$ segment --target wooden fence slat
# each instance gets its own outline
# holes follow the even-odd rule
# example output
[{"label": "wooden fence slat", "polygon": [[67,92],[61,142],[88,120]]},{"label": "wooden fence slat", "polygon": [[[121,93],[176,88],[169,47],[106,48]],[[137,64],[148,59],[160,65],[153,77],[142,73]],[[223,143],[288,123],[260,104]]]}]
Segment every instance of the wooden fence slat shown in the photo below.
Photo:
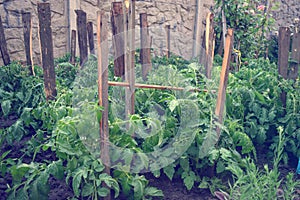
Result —
[{"label": "wooden fence slat", "polygon": [[[228,81],[229,70],[231,57],[233,46],[233,30],[229,28],[227,34],[226,39],[226,43],[224,51],[224,55],[223,59],[222,68],[220,76],[220,82],[218,92],[217,102],[216,105],[215,114],[217,118],[219,123],[221,124],[223,123],[223,119],[224,109],[226,97],[226,89]],[[216,129],[217,134],[217,138],[219,139],[221,130],[219,126]]]},{"label": "wooden fence slat", "polygon": [[167,53],[166,54],[167,58],[170,58],[170,45],[171,41],[170,34],[170,25],[167,25],[166,27],[167,39],[166,37],[167,46],[166,44],[167,48]]},{"label": "wooden fence slat", "polygon": [[8,53],[6,40],[5,37],[4,29],[1,16],[0,17],[0,49],[4,65],[9,65],[11,61],[10,62],[10,57]]},{"label": "wooden fence slat", "polygon": [[46,98],[47,100],[51,100],[55,99],[57,93],[56,88],[55,72],[54,67],[53,45],[52,35],[51,24],[51,15],[50,4],[48,3],[38,3],[38,7],[39,29],[40,39],[42,58],[42,62],[44,75],[45,89]]},{"label": "wooden fence slat", "polygon": [[[288,77],[289,58],[290,46],[291,31],[290,28],[286,27],[280,27],[279,30],[278,49],[278,67],[279,75],[280,75],[285,79],[289,78]],[[286,92],[282,92],[281,95],[281,101],[284,109],[285,107],[286,109]]]},{"label": "wooden fence slat", "polygon": [[291,56],[292,62],[290,64],[290,68],[288,73],[288,77],[291,79],[296,80],[298,76],[299,67],[300,63],[300,33],[299,28],[296,28],[296,29],[293,36],[292,45],[292,51]]},{"label": "wooden fence slat", "polygon": [[206,24],[205,39],[206,58],[205,66],[206,72],[206,77],[210,79],[213,65],[214,53],[214,46],[215,44],[214,39],[215,41],[214,34],[214,28],[213,19],[214,15],[212,13],[208,13],[206,20]]},{"label": "wooden fence slat", "polygon": [[113,35],[114,55],[114,75],[118,77],[120,77],[124,76],[125,72],[124,61],[125,63],[125,55],[124,48],[125,50],[124,37],[124,16],[122,2],[112,2],[111,19],[112,31]]},{"label": "wooden fence slat", "polygon": [[72,30],[71,35],[71,50],[70,63],[74,65],[75,65],[76,59],[76,30]]},{"label": "wooden fence slat", "polygon": [[147,78],[148,73],[151,71],[152,67],[151,57],[150,40],[149,31],[148,27],[147,14],[145,13],[140,13],[140,41],[141,45],[140,54],[140,59],[142,67],[142,76],[143,80],[146,80]]},{"label": "wooden fence slat", "polygon": [[27,12],[26,13],[22,13],[23,30],[24,38],[25,49],[26,57],[26,63],[29,69],[30,73],[30,75],[35,75],[34,73],[34,69],[32,51],[32,20],[31,13]]},{"label": "wooden fence slat", "polygon": [[88,22],[87,25],[87,30],[89,45],[90,54],[95,54],[94,39],[93,24],[92,22]]},{"label": "wooden fence slat", "polygon": [[[106,43],[102,43],[107,39],[107,31],[104,25],[104,19],[103,21],[104,16],[103,12],[99,11],[97,13],[97,43],[98,65],[98,89],[99,105],[104,107],[103,111],[102,116],[100,123],[100,150],[101,148],[100,156],[101,160],[105,163],[105,173],[110,174],[110,168],[109,145],[109,138],[108,115],[108,77],[108,49],[102,46]],[[108,196],[107,196],[102,199],[106,200],[111,200],[111,195],[109,192]],[[104,182],[102,186],[107,187]]]},{"label": "wooden fence slat", "polygon": [[78,39],[80,58],[80,64],[82,67],[84,63],[87,59],[88,55],[87,38],[87,19],[86,12],[85,12],[82,10],[75,10],[75,12],[77,15],[77,25]]},{"label": "wooden fence slat", "polygon": [[278,55],[279,56],[278,61],[278,66],[279,74],[285,79],[289,78],[288,77],[288,64],[290,48],[290,38],[291,32],[289,28],[287,27],[280,27],[279,30],[279,39],[278,43],[279,47]]}]

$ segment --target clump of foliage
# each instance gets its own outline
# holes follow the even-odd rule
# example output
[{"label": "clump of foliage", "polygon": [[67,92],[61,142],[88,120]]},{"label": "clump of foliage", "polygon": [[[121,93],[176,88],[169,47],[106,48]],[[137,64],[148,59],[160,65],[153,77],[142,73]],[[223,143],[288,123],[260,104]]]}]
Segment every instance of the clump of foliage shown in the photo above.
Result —
[{"label": "clump of foliage", "polygon": [[[299,97],[300,92],[299,87],[299,78],[295,81],[291,80],[285,80],[279,76],[276,65],[264,59],[250,60],[248,65],[241,68],[240,71],[230,76],[228,87],[230,92],[227,96],[226,109],[227,115],[230,120],[237,120],[242,125],[244,133],[245,131],[257,146],[262,146],[270,149],[269,153],[272,154],[277,142],[276,131],[280,125],[284,128],[285,134],[288,139],[288,143],[284,148],[283,159],[287,164],[289,156],[292,160],[300,156],[299,146],[300,144],[299,135],[300,131],[299,116],[300,111],[299,102],[300,102]],[[281,99],[281,94],[286,91],[287,97],[287,103],[286,108],[283,107]]]},{"label": "clump of foliage", "polygon": [[[218,40],[216,41],[221,41],[223,32],[222,27],[223,23],[225,23],[226,27],[234,29],[235,48],[242,52],[242,58],[255,58],[264,57],[266,49],[269,45],[269,41],[267,39],[268,34],[273,30],[273,25],[275,21],[272,17],[272,11],[277,9],[277,5],[275,1],[271,0],[264,2],[268,2],[268,4],[262,3],[262,1],[252,0],[217,0],[215,6],[214,11],[216,15],[215,21],[219,25],[215,27],[217,35]],[[217,48],[222,49],[222,44],[217,42]],[[223,53],[219,51],[220,55]]]},{"label": "clump of foliage", "polygon": [[280,180],[279,164],[282,158],[284,149],[285,141],[284,131],[282,127],[278,127],[278,142],[274,150],[274,154],[273,165],[271,170],[266,163],[263,167],[263,170],[261,170],[255,165],[255,161],[248,157],[242,160],[244,167],[242,167],[233,163],[226,168],[228,170],[233,173],[233,183],[229,183],[230,188],[228,193],[224,191],[214,193],[220,199],[250,199],[248,198],[255,199],[295,199],[295,190],[300,187],[300,181],[293,178],[294,174],[290,172],[285,178],[285,183],[282,178]]},{"label": "clump of foliage", "polygon": [[[110,188],[115,198],[121,195],[129,199],[149,199],[163,196],[162,191],[149,185],[149,181],[138,172],[151,171],[155,177],[160,177],[163,173],[171,180],[175,177],[180,177],[188,190],[196,186],[209,189],[212,193],[219,189],[226,191],[233,196],[240,196],[237,192],[243,190],[246,182],[252,181],[253,176],[258,180],[257,184],[264,184],[259,177],[271,176],[269,181],[273,180],[272,195],[280,183],[276,169],[281,158],[287,163],[289,157],[299,157],[299,129],[300,98],[299,81],[287,81],[278,76],[276,66],[267,60],[261,59],[249,60],[248,65],[241,67],[240,71],[230,75],[229,80],[226,107],[226,116],[224,125],[216,123],[214,111],[217,93],[209,91],[218,90],[220,67],[214,67],[210,81],[201,73],[203,66],[196,62],[189,62],[179,57],[157,58],[153,61],[153,69],[146,81],[140,78],[136,81],[150,84],[186,87],[183,91],[141,89],[136,90],[135,114],[125,119],[124,110],[125,106],[124,89],[109,87],[109,120],[110,142],[118,147],[128,149],[121,153],[111,152],[110,156],[114,164],[111,175],[104,173],[104,163],[99,159],[99,123],[103,108],[98,105],[97,82],[97,59],[92,55],[82,70],[68,62],[68,57],[61,58],[56,61],[56,73],[58,89],[58,95],[54,101],[46,102],[43,91],[42,68],[35,67],[37,76],[28,76],[28,69],[17,63],[1,68],[0,96],[1,100],[1,111],[4,117],[17,114],[18,119],[12,126],[0,129],[1,143],[10,146],[28,136],[22,149],[23,155],[19,158],[13,156],[11,151],[2,152],[0,159],[0,169],[2,177],[9,173],[14,178],[8,189],[9,199],[18,199],[22,197],[34,199],[46,199],[50,189],[48,182],[49,176],[64,181],[72,188],[74,198],[83,198],[98,199],[108,195]],[[272,171],[265,167],[266,173],[260,173],[252,160],[243,158],[249,156],[257,157],[256,150],[260,146],[264,146],[270,153],[276,150],[274,166]],[[208,178],[207,175],[222,177],[230,173],[234,174],[234,181],[229,189],[217,178]],[[146,155],[166,146],[170,143],[171,147],[157,155],[151,154],[160,161],[154,165]],[[292,183],[292,177],[290,174],[287,178],[287,190],[292,194],[295,187]],[[284,90],[287,94],[287,107],[283,108],[279,97]],[[112,61],[109,65],[109,79],[120,80],[113,76]],[[52,155],[51,159],[39,160],[39,156],[48,153]],[[217,141],[216,127],[222,128],[221,138]],[[180,156],[172,160],[176,151],[183,152]],[[138,77],[141,73],[141,65],[136,65]],[[31,160],[24,163],[25,157]],[[184,113],[186,109],[194,112]],[[277,132],[279,126],[281,131]],[[179,130],[183,133],[177,134]]]}]

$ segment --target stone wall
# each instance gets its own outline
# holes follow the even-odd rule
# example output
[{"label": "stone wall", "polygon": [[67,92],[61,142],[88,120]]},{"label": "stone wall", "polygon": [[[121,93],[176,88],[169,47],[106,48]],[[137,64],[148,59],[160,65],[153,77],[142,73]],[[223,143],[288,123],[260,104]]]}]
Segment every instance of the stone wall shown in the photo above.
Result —
[{"label": "stone wall", "polygon": [[[162,1],[150,0],[136,1],[136,18],[137,28],[139,25],[139,14],[143,12],[147,12],[150,29],[150,35],[152,38],[152,47],[161,50],[165,49],[166,45],[166,35],[165,26],[170,24],[171,30],[171,51],[177,54],[189,57],[192,51],[193,32],[194,28],[196,7],[196,0],[168,0]],[[76,18],[75,9],[83,9],[87,14],[87,20],[94,22],[94,29],[96,32],[96,14],[100,7],[105,10],[108,17],[110,13],[111,0],[45,0],[51,3],[53,40],[54,44],[54,57],[62,56],[69,51],[70,41],[70,30],[76,30]],[[0,0],[0,14],[2,18],[10,56],[12,60],[25,60],[25,54],[23,38],[22,20],[21,16],[22,12],[31,12],[33,16],[33,48],[34,64],[40,64],[40,51],[38,31],[37,4],[38,0]],[[204,7],[202,15],[205,16],[213,0],[202,0]],[[139,31],[136,34],[137,46],[139,39]],[[2,65],[2,59],[0,56],[0,65]],[[164,52],[157,52],[160,54]]]},{"label": "stone wall", "polygon": [[[37,4],[38,0],[0,0],[0,13],[3,23],[9,54],[12,60],[26,61],[23,35],[22,12],[30,12],[32,15],[32,23],[33,29],[32,33],[33,43],[33,58],[34,64],[38,64],[41,62],[38,29]],[[52,25],[53,36],[54,56],[57,57],[63,55],[67,52],[68,34],[67,12],[65,0],[50,0],[51,5]],[[3,65],[1,54],[0,55],[0,65]]]},{"label": "stone wall", "polygon": [[276,1],[279,5],[279,9],[273,12],[273,16],[276,20],[277,27],[284,26],[293,26],[296,24],[295,21],[296,18],[300,19],[300,4],[299,0],[276,0]]},{"label": "stone wall", "polygon": [[[156,55],[162,55],[166,49],[166,26],[170,24],[171,30],[171,51],[176,54],[186,57],[187,59],[191,58],[193,45],[193,39],[195,19],[196,9],[196,0],[167,0],[163,1],[159,0],[148,0],[140,1],[136,0],[136,5],[136,47],[139,47],[139,13],[148,13],[148,22],[150,30],[150,36],[152,39],[152,46],[156,51]],[[108,17],[110,14],[111,1],[85,0],[77,1],[77,4],[72,9],[81,9],[87,12],[87,18],[94,23],[94,30],[96,30],[96,17],[97,6],[98,6],[105,10]],[[213,0],[201,0],[204,6],[201,15],[204,19],[209,9],[213,2]],[[73,11],[70,17],[71,21],[71,29],[76,29],[76,17]],[[111,28],[109,24],[109,37],[111,40]]]}]

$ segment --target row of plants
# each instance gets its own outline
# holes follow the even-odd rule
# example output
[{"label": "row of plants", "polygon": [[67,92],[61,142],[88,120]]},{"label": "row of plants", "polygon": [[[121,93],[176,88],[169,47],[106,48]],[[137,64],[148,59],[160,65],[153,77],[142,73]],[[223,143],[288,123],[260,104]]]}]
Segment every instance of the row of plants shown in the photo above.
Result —
[{"label": "row of plants", "polygon": [[[284,199],[293,199],[294,190],[299,187],[299,181],[295,181],[292,174],[287,175],[285,183],[280,181],[278,168],[281,160],[286,164],[291,163],[300,156],[299,147],[300,142],[299,133],[300,97],[299,81],[286,81],[279,77],[275,65],[264,59],[252,60],[247,67],[242,67],[240,71],[229,76],[225,124],[221,125],[215,122],[214,109],[217,93],[200,91],[204,89],[217,90],[220,67],[214,67],[213,79],[208,80],[200,73],[202,66],[194,62],[190,63],[178,57],[164,58],[156,58],[153,62],[153,69],[145,83],[187,87],[185,91],[136,90],[136,113],[128,119],[124,118],[124,92],[121,88],[110,88],[110,112],[109,123],[111,144],[129,151],[122,151],[120,155],[112,151],[110,156],[114,164],[111,175],[104,173],[104,163],[98,159],[100,151],[98,147],[98,122],[101,117],[102,108],[98,106],[96,82],[97,59],[91,56],[83,71],[78,72],[78,67],[70,64],[67,56],[56,61],[58,95],[55,101],[46,102],[43,91],[42,69],[36,66],[36,76],[28,76],[27,68],[17,62],[0,68],[2,77],[0,85],[1,115],[5,119],[14,114],[18,119],[13,125],[0,130],[1,143],[9,146],[2,151],[0,163],[2,177],[10,175],[14,178],[7,191],[10,199],[47,199],[49,191],[48,177],[64,180],[72,189],[75,198],[97,199],[106,196],[109,191],[103,184],[112,189],[114,197],[124,196],[128,199],[149,199],[155,196],[162,197],[162,191],[151,186],[141,171],[149,171],[157,178],[164,174],[171,180],[175,177],[180,177],[188,190],[196,187],[208,189],[217,196],[222,195],[229,199],[248,199],[251,195],[255,199],[266,199],[276,196],[281,187],[284,191]],[[254,163],[262,152],[267,152],[273,162],[273,170],[265,166],[263,173]],[[14,157],[9,148],[26,137],[31,139],[24,141],[21,157]],[[168,146],[158,155],[161,159],[154,165],[150,163],[151,157],[143,156]],[[281,104],[280,95],[283,90],[287,93],[287,105],[284,110]],[[38,160],[37,156],[49,153],[56,155],[52,159]],[[217,141],[216,126],[222,127],[221,139]],[[221,180],[233,175],[228,187]],[[112,61],[109,66],[111,79],[118,79],[112,75]],[[198,111],[193,114],[183,112],[190,109]],[[137,64],[137,75],[141,70],[141,66]],[[257,187],[263,188],[258,194]],[[189,92],[196,88],[198,92]],[[269,197],[264,196],[268,190]],[[137,82],[143,81],[138,78]],[[181,152],[175,155],[176,151]]]}]

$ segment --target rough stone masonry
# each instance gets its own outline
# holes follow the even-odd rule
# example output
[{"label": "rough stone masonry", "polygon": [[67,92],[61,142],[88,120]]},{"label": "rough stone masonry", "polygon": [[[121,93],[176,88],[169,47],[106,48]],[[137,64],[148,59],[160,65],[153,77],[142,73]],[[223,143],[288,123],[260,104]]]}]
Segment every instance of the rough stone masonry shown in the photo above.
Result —
[{"label": "rough stone masonry", "polygon": [[[194,30],[196,7],[196,0],[148,0],[136,1],[136,16],[138,19],[140,13],[147,11],[150,30],[150,35],[152,38],[152,46],[158,55],[162,54],[166,46],[166,35],[165,26],[170,24],[171,30],[171,51],[187,58],[191,57]],[[36,0],[0,0],[0,12],[5,30],[6,39],[11,60],[25,61],[25,50],[23,38],[22,12],[31,12],[33,17],[32,21],[33,31],[33,58],[34,64],[41,64],[38,29],[37,8],[37,3],[42,1]],[[51,4],[52,18],[52,24],[54,51],[54,57],[62,56],[69,52],[70,44],[70,31],[76,28],[76,16],[74,10],[79,9],[84,10],[87,14],[88,21],[92,21],[94,25],[94,32],[96,29],[96,13],[99,7],[103,8],[109,16],[110,10],[111,0],[45,0]],[[280,10],[273,13],[273,15],[277,22],[278,26],[293,24],[295,18],[299,17],[300,7],[299,0],[277,0],[280,4]],[[202,16],[203,22],[209,9],[213,4],[213,0],[203,0],[203,9]],[[2,58],[0,54],[0,65],[3,65]],[[140,20],[136,19],[137,25]]]}]

